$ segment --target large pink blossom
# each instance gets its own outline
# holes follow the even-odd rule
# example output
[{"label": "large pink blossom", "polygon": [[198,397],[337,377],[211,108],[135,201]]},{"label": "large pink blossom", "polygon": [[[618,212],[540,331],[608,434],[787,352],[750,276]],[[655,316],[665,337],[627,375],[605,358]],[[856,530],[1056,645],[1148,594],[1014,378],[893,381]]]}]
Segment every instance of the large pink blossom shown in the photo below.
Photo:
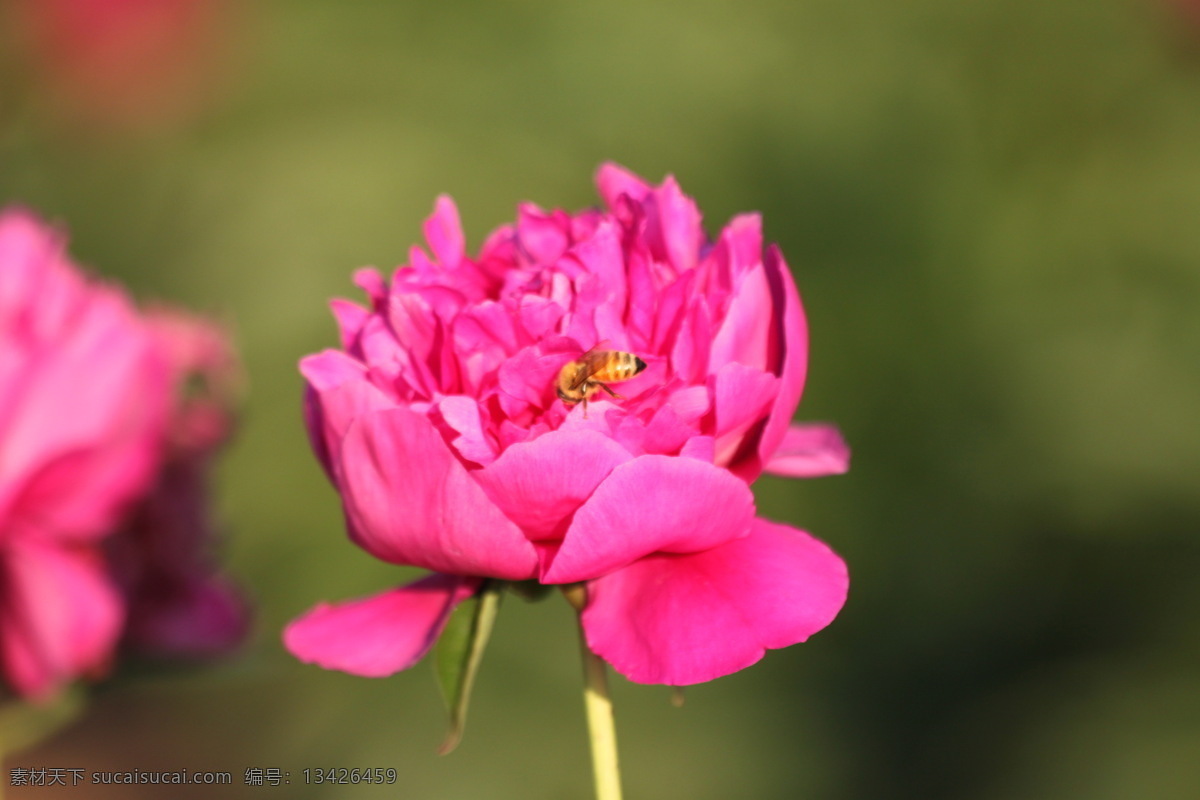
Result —
[{"label": "large pink blossom", "polygon": [[[757,518],[750,485],[765,469],[803,478],[845,471],[849,451],[829,426],[791,426],[806,374],[807,331],[794,281],[777,247],[764,248],[759,215],[738,215],[710,242],[695,204],[670,177],[655,187],[616,165],[604,165],[596,179],[607,208],[574,214],[522,204],[516,223],[491,233],[477,257],[468,257],[456,207],[442,196],[423,229],[432,255],[416,247],[389,281],[371,268],[356,274],[370,305],[333,301],[343,347],[303,358],[307,422],[314,450],[341,496],[352,541],[384,561],[427,568],[439,574],[380,595],[337,605],[322,604],[287,627],[285,645],[305,662],[375,677],[410,667],[430,648],[454,606],[474,591],[481,578],[588,585],[582,620],[588,646],[634,682],[682,685],[706,681],[752,665],[768,650],[801,642],[830,623],[844,603],[848,583],[845,565],[828,547],[802,530]],[[563,365],[596,347],[633,353],[648,365],[641,374],[615,387],[621,399],[600,393],[587,405],[566,406],[555,394],[555,379]]]},{"label": "large pink blossom", "polygon": [[104,667],[119,636],[124,614],[122,601],[109,579],[100,543],[120,521],[130,502],[145,491],[158,464],[170,392],[167,364],[124,293],[86,278],[65,256],[62,238],[25,211],[0,213],[0,674],[11,689],[22,696],[44,697],[69,680]]}]

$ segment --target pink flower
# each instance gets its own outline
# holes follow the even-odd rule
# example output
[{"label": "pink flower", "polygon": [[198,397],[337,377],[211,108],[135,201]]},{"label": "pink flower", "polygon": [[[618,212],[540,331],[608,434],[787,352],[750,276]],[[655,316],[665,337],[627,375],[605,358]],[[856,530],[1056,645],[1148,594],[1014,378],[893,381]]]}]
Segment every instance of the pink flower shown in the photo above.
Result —
[{"label": "pink flower", "polygon": [[118,290],[86,279],[66,257],[61,237],[26,212],[11,210],[0,214],[0,525],[0,674],[16,694],[43,698],[67,681],[105,667],[123,623],[123,605],[109,578],[99,545],[153,478],[165,429],[169,387],[167,365],[128,299]]},{"label": "pink flower", "polygon": [[[489,235],[477,258],[468,257],[454,201],[442,196],[424,230],[433,258],[417,247],[389,282],[371,268],[356,274],[370,307],[334,300],[343,347],[303,358],[307,422],[314,449],[342,498],[350,537],[383,561],[427,568],[440,574],[365,600],[319,606],[287,627],[284,643],[302,660],[360,675],[383,676],[411,666],[431,647],[454,606],[474,591],[481,577],[558,584],[587,582],[588,603],[581,617],[589,647],[634,682],[682,685],[706,681],[754,664],[766,651],[803,641],[834,619],[847,595],[846,565],[828,547],[801,530],[756,518],[750,483],[766,469],[808,477],[845,471],[849,454],[836,430],[825,426],[789,427],[806,373],[807,334],[799,296],[778,248],[764,248],[758,215],[738,215],[713,242],[706,240],[697,208],[670,176],[657,188],[615,165],[604,165],[596,178],[607,208],[572,215],[522,204],[516,222]],[[598,393],[587,406],[564,404],[554,387],[561,368],[594,348],[633,353],[648,366],[615,388],[621,399]]]},{"label": "pink flower", "polygon": [[146,315],[149,326],[166,355],[176,390],[163,462],[155,484],[134,510],[121,532],[107,541],[107,550],[117,583],[129,608],[124,640],[136,650],[162,656],[201,657],[220,655],[239,644],[248,630],[248,611],[244,599],[231,582],[218,571],[213,549],[218,537],[212,517],[208,482],[213,460],[233,430],[233,401],[241,368],[224,333],[208,320],[161,308]]},{"label": "pink flower", "polygon": [[19,696],[43,700],[67,682],[105,671],[121,639],[143,650],[176,655],[212,655],[235,645],[247,629],[245,605],[226,579],[218,575],[209,550],[213,540],[206,481],[211,461],[231,431],[230,392],[238,371],[232,351],[219,328],[178,312],[160,310],[141,316],[121,291],[89,280],[65,257],[62,237],[27,212],[12,210],[0,213],[0,487],[0,677]]},{"label": "pink flower", "polygon": [[29,62],[26,66],[37,82],[38,94],[53,101],[59,110],[94,129],[98,126],[130,129],[159,127],[191,119],[208,104],[219,85],[222,62],[230,55],[235,7],[229,0],[10,0],[0,10]]}]

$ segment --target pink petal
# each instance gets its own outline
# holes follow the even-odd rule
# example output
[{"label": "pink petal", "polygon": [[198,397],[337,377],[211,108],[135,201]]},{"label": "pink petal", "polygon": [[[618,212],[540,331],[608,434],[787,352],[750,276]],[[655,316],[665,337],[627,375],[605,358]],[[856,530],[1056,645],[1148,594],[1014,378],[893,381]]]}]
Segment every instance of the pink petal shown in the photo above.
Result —
[{"label": "pink petal", "polygon": [[627,279],[627,303],[626,320],[629,336],[637,342],[650,342],[655,322],[654,309],[657,303],[657,291],[652,273],[649,254],[641,243],[635,243],[632,249],[626,251]]},{"label": "pink petal", "polygon": [[556,353],[543,354],[538,346],[530,346],[520,350],[501,365],[497,373],[497,381],[501,391],[500,401],[506,413],[511,417],[517,418],[529,407],[544,409],[556,401],[554,386],[558,374],[564,364],[572,358],[572,354]]},{"label": "pink petal", "polygon": [[542,578],[544,583],[567,583],[596,578],[654,552],[684,553],[707,549],[745,535],[754,516],[753,496],[746,484],[725,470],[696,459],[646,454],[616,467],[575,514],[561,548]]},{"label": "pink petal", "polygon": [[596,182],[599,193],[611,210],[615,209],[621,194],[627,194],[634,200],[640,202],[652,191],[651,186],[635,174],[624,168],[612,162],[606,162],[599,167],[596,174]]},{"label": "pink petal", "polygon": [[353,283],[364,291],[371,302],[372,309],[378,312],[383,309],[388,295],[387,285],[379,271],[372,267],[364,267],[355,271],[353,275]]},{"label": "pink petal", "polygon": [[479,404],[474,398],[461,395],[451,395],[442,398],[435,404],[443,422],[453,432],[450,443],[463,459],[482,465],[491,463],[497,457],[497,449],[493,440],[485,430]]},{"label": "pink petal", "polygon": [[547,213],[533,203],[521,203],[518,208],[517,235],[520,248],[530,257],[535,264],[553,264],[566,250],[569,244],[569,233],[570,221],[566,214],[560,211]]},{"label": "pink petal", "polygon": [[[167,365],[151,348],[142,328],[129,319],[105,330],[80,331],[49,356],[35,360],[23,371],[21,395],[4,424],[4,445],[0,449],[0,485],[22,488],[9,513],[63,536],[88,540],[109,532],[129,499],[145,489],[160,456],[160,445],[170,401]],[[81,375],[88,379],[86,401],[79,393]]]},{"label": "pink petal", "polygon": [[[668,402],[660,407],[654,414],[649,423],[645,425],[641,443],[642,451],[654,454],[675,455],[686,442],[698,433],[699,427],[697,420],[685,418]],[[630,417],[628,422],[636,422],[636,418]]]},{"label": "pink petal", "polygon": [[646,234],[657,256],[671,263],[678,272],[690,271],[695,267],[699,251],[704,242],[700,213],[694,201],[683,193],[673,176],[667,176],[662,185],[654,191],[654,207],[648,218]]},{"label": "pink petal", "polygon": [[589,277],[582,290],[590,295],[589,302],[604,305],[610,305],[623,312],[626,301],[626,274],[619,229],[609,220],[599,225],[591,237],[577,244],[571,249],[570,254],[586,271]]},{"label": "pink petal", "polygon": [[842,474],[849,470],[850,451],[836,426],[820,424],[798,425],[794,424],[788,428],[782,442],[765,466],[766,471],[787,477],[808,478]]},{"label": "pink petal", "polygon": [[[686,328],[681,333],[681,328],[690,311],[690,304],[693,298],[699,299],[696,294],[696,280],[697,274],[693,269],[682,273],[660,291],[656,308],[652,342],[652,349],[656,352],[664,352],[682,335],[686,335]],[[703,343],[706,347],[711,346],[711,340],[707,340]]]},{"label": "pink petal", "polygon": [[702,385],[693,385],[673,391],[667,402],[681,418],[692,424],[699,426],[698,420],[708,412],[711,406],[708,386]]},{"label": "pink petal", "polygon": [[520,298],[517,316],[521,329],[525,335],[525,341],[542,339],[552,334],[564,314],[564,309],[553,301],[534,295],[525,295]]},{"label": "pink petal", "polygon": [[24,541],[10,541],[0,556],[0,587],[4,587],[0,611],[0,666],[17,693],[43,699],[60,686],[103,664],[112,651],[125,613],[117,592],[109,582],[99,558],[89,551],[74,552]]},{"label": "pink petal", "polygon": [[756,213],[736,215],[725,227],[701,269],[708,272],[706,286],[709,298],[718,299],[729,292],[744,273],[761,263],[763,256],[763,242],[761,216]]},{"label": "pink petal", "polygon": [[501,510],[533,540],[561,539],[572,515],[616,466],[631,459],[631,455],[609,437],[590,430],[558,430],[547,433],[533,441],[510,446],[495,462],[472,474]]},{"label": "pink petal", "polygon": [[319,353],[303,357],[299,363],[299,369],[304,378],[308,381],[314,390],[321,392],[335,388],[350,381],[362,380],[365,375],[365,368],[360,361],[340,351],[327,349]]},{"label": "pink petal", "polygon": [[710,436],[702,436],[694,436],[686,442],[680,450],[679,456],[694,458],[711,464],[715,462],[715,446],[714,439]]},{"label": "pink petal", "polygon": [[766,267],[757,265],[736,279],[727,310],[716,332],[712,345],[709,370],[713,372],[728,363],[735,362],[766,371],[774,371],[773,356],[780,344],[777,340],[780,314],[783,304],[773,305],[771,287]]},{"label": "pink petal", "polygon": [[441,572],[521,580],[533,577],[537,563],[534,549],[518,527],[505,517],[453,454],[429,419],[401,406],[362,415],[351,424],[342,444],[343,497],[356,541],[374,556],[393,563],[421,566]]},{"label": "pink petal", "polygon": [[589,602],[581,618],[589,647],[630,680],[640,683],[687,685],[708,681],[753,665],[769,650],[801,642],[830,623],[841,609],[847,596],[848,576],[843,560],[807,532],[756,518],[750,535],[706,551],[680,556],[654,555],[589,584]]},{"label": "pink petal", "polygon": [[510,310],[500,303],[489,300],[464,309],[453,321],[451,328],[454,348],[457,354],[457,370],[465,393],[476,394],[488,376],[493,374],[504,360],[519,347],[516,320]]},{"label": "pink petal", "polygon": [[340,457],[342,441],[349,426],[358,416],[369,411],[392,406],[393,402],[369,381],[361,364],[340,351],[327,350],[300,360],[300,370],[308,382],[305,397],[305,421],[313,449],[334,485],[340,485],[341,462]]},{"label": "pink petal", "polygon": [[782,342],[781,362],[776,368],[776,373],[780,378],[780,389],[770,413],[759,444],[758,455],[760,462],[768,461],[783,440],[801,397],[806,377],[808,354],[808,334],[805,314],[792,276],[778,248],[773,245],[767,251],[765,265],[775,308],[784,308],[779,320],[778,335]]},{"label": "pink petal", "polygon": [[396,364],[408,384],[421,391],[424,396],[431,396],[438,382],[432,367],[440,362],[440,354],[436,352],[438,344],[444,340],[443,327],[430,305],[425,291],[393,292],[388,305],[386,324],[382,317],[373,317],[364,328],[361,343],[368,364],[376,365]]},{"label": "pink petal", "polygon": [[447,195],[440,195],[436,200],[434,213],[424,222],[423,232],[437,260],[444,266],[455,266],[462,258],[465,251],[465,240],[457,207],[452,198]]},{"label": "pink petal", "polygon": [[61,287],[76,283],[77,278],[67,276],[60,265],[64,247],[63,235],[44,223],[30,211],[19,207],[6,207],[0,214],[0,263],[5,266],[0,272],[0,330],[13,325],[26,316],[26,297],[44,294],[43,288],[57,284]]},{"label": "pink petal", "polygon": [[301,661],[365,677],[385,677],[415,665],[433,646],[454,608],[474,593],[480,583],[478,579],[444,575],[434,575],[374,596],[333,605],[322,603],[289,624],[284,630],[283,639],[286,648]]},{"label": "pink petal", "polygon": [[732,461],[742,447],[744,440],[758,422],[764,419],[777,394],[778,379],[769,373],[735,362],[723,365],[711,379],[715,422],[716,452],[717,463],[723,466],[727,465],[748,482],[758,475],[757,470],[748,476],[741,473]]},{"label": "pink petal", "polygon": [[494,281],[503,283],[505,276],[514,272],[512,268],[517,259],[517,251],[514,225],[502,225],[491,232],[485,239],[480,249],[478,262],[480,269]]},{"label": "pink petal", "polygon": [[[499,346],[503,354],[515,352],[519,345],[515,319],[510,310],[502,304],[491,300],[487,300],[463,309],[454,320],[456,343],[460,355],[468,354],[481,345],[493,343]],[[467,323],[471,323],[469,327],[461,332],[457,329]]]},{"label": "pink petal", "polygon": [[334,299],[329,303],[338,325],[341,337],[342,346],[346,351],[355,355],[361,355],[358,346],[358,338],[369,317],[369,312],[353,302],[342,299]]},{"label": "pink petal", "polygon": [[[97,287],[85,308],[79,310],[70,330],[64,331],[54,344],[54,349],[32,353],[22,377],[20,404],[11,410],[5,422],[4,448],[0,450],[0,478],[9,480],[37,466],[44,458],[91,447],[118,437],[126,416],[138,417],[142,411],[130,408],[151,405],[155,400],[165,409],[168,400],[166,364],[159,359],[146,330],[140,325],[123,296]],[[82,404],[78,395],[81,375],[88,377],[88,401]]]},{"label": "pink petal", "polygon": [[709,353],[712,341],[712,322],[707,302],[703,297],[696,296],[691,299],[671,348],[670,355],[672,372],[686,384],[692,385],[703,381],[703,376],[707,373]]}]

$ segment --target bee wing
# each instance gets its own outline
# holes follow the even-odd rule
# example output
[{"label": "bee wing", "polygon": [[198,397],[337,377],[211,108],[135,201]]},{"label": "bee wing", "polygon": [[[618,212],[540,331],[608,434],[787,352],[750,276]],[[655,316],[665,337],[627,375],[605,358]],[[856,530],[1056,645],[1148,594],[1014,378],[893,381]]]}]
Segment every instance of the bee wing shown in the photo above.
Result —
[{"label": "bee wing", "polygon": [[586,368],[589,374],[594,372],[605,365],[613,355],[612,351],[595,349],[589,351],[582,356],[577,362]]},{"label": "bee wing", "polygon": [[609,345],[612,343],[609,339],[602,339],[597,342],[580,356],[576,361],[580,363],[593,363],[597,360],[595,357],[599,356],[599,363],[603,363],[603,360],[612,349]]}]

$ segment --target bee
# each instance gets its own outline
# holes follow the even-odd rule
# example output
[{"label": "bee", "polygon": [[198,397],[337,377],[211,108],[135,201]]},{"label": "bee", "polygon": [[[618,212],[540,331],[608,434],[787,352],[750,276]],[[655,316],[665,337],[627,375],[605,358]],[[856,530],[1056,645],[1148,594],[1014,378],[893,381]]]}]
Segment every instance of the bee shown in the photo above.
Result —
[{"label": "bee", "polygon": [[646,369],[646,363],[634,354],[621,351],[593,350],[584,353],[579,359],[566,363],[560,371],[556,383],[556,391],[559,398],[569,406],[582,402],[586,418],[588,400],[602,389],[614,398],[621,399],[607,384],[629,380]]}]

